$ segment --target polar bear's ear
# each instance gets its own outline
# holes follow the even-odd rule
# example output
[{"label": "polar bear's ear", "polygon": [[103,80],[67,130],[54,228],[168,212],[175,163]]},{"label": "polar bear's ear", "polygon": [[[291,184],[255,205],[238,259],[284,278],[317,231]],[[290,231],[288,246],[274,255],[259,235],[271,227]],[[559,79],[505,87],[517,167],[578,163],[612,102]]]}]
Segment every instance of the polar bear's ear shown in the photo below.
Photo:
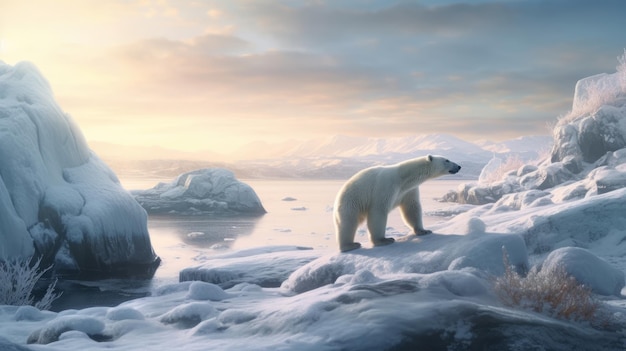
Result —
[{"label": "polar bear's ear", "polygon": [[428,159],[431,163],[433,159],[433,156],[432,155],[428,155]]}]

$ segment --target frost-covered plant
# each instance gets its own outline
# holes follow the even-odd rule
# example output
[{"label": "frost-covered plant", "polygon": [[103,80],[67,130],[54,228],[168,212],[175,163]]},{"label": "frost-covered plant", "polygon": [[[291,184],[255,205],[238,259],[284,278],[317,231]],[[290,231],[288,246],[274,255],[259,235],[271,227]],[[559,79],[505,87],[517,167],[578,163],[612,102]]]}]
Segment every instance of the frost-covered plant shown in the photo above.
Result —
[{"label": "frost-covered plant", "polygon": [[509,262],[506,250],[503,249],[503,259],[505,266],[505,274],[494,279],[494,290],[504,304],[511,307],[518,307],[524,309],[546,314],[553,317],[568,320],[589,322],[596,325],[599,320],[599,310],[600,304],[593,296],[590,288],[578,283],[576,279],[567,273],[563,266],[552,270],[539,270],[534,266],[524,278],[515,271]]},{"label": "frost-covered plant", "polygon": [[614,101],[622,94],[626,94],[626,48],[623,55],[618,58],[617,74],[619,85],[607,83],[604,79],[598,79],[587,82],[585,88],[585,99],[578,99],[576,106],[567,114],[559,118],[558,124],[561,125],[571,122],[581,115],[593,113],[603,105],[607,105]]},{"label": "frost-covered plant", "polygon": [[19,306],[26,305],[30,305],[43,310],[49,309],[53,301],[60,297],[61,293],[58,294],[54,292],[56,281],[52,282],[47,288],[45,293],[39,301],[35,301],[35,297],[33,293],[37,283],[41,278],[50,268],[40,269],[41,260],[39,259],[32,264],[30,259],[15,259],[13,260],[0,262],[0,305],[14,305]]},{"label": "frost-covered plant", "polygon": [[508,156],[505,160],[501,162],[499,166],[493,171],[488,173],[481,181],[487,184],[493,183],[500,180],[503,180],[506,174],[514,170],[518,169],[522,166],[526,164],[517,154],[513,154]]},{"label": "frost-covered plant", "polygon": [[616,68],[618,74],[621,90],[622,93],[626,93],[626,49],[624,49],[624,53],[622,56],[618,57],[618,61],[619,65]]},{"label": "frost-covered plant", "polygon": [[578,105],[563,117],[559,119],[559,124],[562,125],[571,122],[580,116],[593,113],[602,106],[608,104],[616,99],[619,93],[619,92],[613,89],[606,87],[602,80],[589,81],[585,88],[586,95],[584,99],[579,99]]}]

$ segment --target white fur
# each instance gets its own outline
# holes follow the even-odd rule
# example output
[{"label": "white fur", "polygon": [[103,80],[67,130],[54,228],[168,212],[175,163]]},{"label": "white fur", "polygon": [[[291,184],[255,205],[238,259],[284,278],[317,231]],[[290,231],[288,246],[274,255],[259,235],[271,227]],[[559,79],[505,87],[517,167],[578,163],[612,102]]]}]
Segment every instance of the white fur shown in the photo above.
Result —
[{"label": "white fur", "polygon": [[385,232],[388,213],[399,205],[405,222],[418,236],[432,232],[424,229],[422,222],[422,213],[418,186],[427,180],[451,173],[456,173],[462,167],[442,157],[430,155],[409,160],[390,166],[371,167],[357,173],[346,182],[336,197],[334,208],[334,215],[337,238],[341,251],[347,251],[358,248],[360,244],[354,242],[355,233],[359,225],[366,219],[371,242],[375,245],[385,245],[393,242],[393,238],[385,238]]}]

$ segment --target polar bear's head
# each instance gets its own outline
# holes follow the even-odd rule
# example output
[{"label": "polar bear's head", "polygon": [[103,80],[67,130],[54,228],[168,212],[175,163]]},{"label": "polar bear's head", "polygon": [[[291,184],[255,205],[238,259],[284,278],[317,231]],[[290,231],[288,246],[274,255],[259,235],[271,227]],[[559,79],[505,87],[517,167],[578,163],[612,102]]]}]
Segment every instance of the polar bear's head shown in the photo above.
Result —
[{"label": "polar bear's head", "polygon": [[442,156],[438,156],[428,155],[428,159],[431,164],[431,169],[432,173],[439,175],[452,174],[456,174],[461,168],[461,166],[453,162]]}]

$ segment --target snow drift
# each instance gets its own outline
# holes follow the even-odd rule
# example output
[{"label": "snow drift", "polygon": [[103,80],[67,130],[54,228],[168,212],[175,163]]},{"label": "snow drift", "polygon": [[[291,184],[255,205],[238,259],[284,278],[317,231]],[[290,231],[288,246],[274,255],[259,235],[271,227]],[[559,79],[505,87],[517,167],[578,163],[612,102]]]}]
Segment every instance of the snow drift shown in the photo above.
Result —
[{"label": "snow drift", "polygon": [[94,154],[90,151],[78,126],[55,102],[50,86],[34,66],[28,63],[20,63],[12,67],[0,62],[0,174],[0,260],[42,255],[42,265],[54,264],[56,273],[84,277],[125,275],[130,274],[151,275],[158,264],[158,258],[153,251],[147,229],[147,214],[122,187],[114,173]]},{"label": "snow drift", "polygon": [[173,181],[169,183],[160,183],[149,190],[136,190],[132,192],[138,202],[151,214],[168,214],[189,215],[212,214],[239,214],[260,215],[266,212],[254,190],[248,185],[237,180],[230,170],[215,168],[213,169],[202,169],[189,172],[180,175]]}]

